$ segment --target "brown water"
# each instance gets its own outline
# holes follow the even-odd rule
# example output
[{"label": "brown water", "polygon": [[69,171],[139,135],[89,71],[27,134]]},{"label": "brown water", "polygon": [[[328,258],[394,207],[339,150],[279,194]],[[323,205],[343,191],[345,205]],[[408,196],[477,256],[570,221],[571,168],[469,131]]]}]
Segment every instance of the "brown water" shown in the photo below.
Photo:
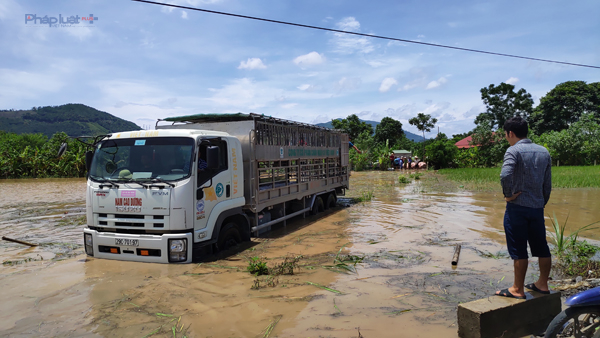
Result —
[{"label": "brown water", "polygon": [[[235,252],[219,256],[201,264],[165,265],[115,261],[87,258],[81,250],[85,184],[84,180],[18,180],[0,181],[0,235],[43,244],[36,248],[0,241],[0,256],[5,263],[0,269],[0,336],[18,337],[41,336],[145,336],[172,337],[175,326],[175,336],[202,337],[262,337],[268,326],[278,320],[270,337],[358,337],[358,329],[364,337],[456,337],[456,304],[489,296],[497,289],[512,284],[512,262],[507,258],[485,258],[481,252],[501,256],[506,253],[502,223],[504,204],[500,195],[492,193],[443,193],[417,182],[406,185],[396,184],[397,172],[352,173],[350,193],[359,197],[362,191],[373,190],[375,198],[371,201],[329,211],[317,217],[296,220]],[[546,211],[563,221],[569,213],[568,226],[576,228],[600,219],[596,201],[600,198],[600,189],[555,190]],[[263,257],[270,266],[283,261],[284,257],[302,255],[299,272],[291,276],[279,276],[277,286],[264,288],[264,276],[259,290],[252,289],[256,278],[245,271],[249,257]],[[344,274],[325,269],[342,247],[342,253],[365,257],[353,273]],[[463,244],[458,268],[452,268],[450,263],[455,244]],[[340,294],[322,289],[307,282],[326,286]],[[592,232],[585,237],[600,239],[600,232]],[[536,269],[533,263],[528,279],[535,277]]]}]

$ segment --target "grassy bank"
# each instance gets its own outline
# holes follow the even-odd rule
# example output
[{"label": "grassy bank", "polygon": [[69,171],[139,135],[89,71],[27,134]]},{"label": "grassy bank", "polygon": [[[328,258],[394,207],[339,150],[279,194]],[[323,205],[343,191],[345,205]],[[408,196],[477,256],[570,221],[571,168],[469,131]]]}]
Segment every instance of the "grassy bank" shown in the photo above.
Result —
[{"label": "grassy bank", "polygon": [[[600,188],[600,166],[564,166],[560,167],[552,167],[552,184],[553,188]],[[499,185],[499,180],[501,168],[476,168],[454,169],[443,169],[436,172],[442,175],[446,178],[461,184],[465,188],[471,190],[480,190],[497,189]]]}]

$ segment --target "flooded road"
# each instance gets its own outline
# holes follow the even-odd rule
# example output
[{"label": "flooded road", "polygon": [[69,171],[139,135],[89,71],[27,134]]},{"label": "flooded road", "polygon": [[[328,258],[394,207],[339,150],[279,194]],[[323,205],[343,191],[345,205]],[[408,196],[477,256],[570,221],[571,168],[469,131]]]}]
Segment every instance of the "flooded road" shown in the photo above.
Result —
[{"label": "flooded road", "polygon": [[[505,205],[500,193],[475,193],[439,188],[430,182],[397,183],[398,172],[360,172],[352,174],[350,196],[358,197],[373,191],[373,200],[328,211],[316,217],[301,218],[245,245],[237,251],[214,257],[200,264],[164,265],[94,259],[83,255],[81,228],[85,221],[85,181],[76,179],[54,180],[0,180],[0,235],[42,244],[34,249],[4,241],[0,241],[0,256],[3,262],[0,272],[0,336],[21,337],[89,336],[168,337],[358,337],[359,333],[366,338],[381,337],[457,337],[456,308],[458,303],[486,297],[512,283],[512,262],[506,255],[502,219]],[[568,227],[578,228],[600,219],[600,210],[596,207],[600,189],[555,190],[546,211],[551,217],[554,212],[561,222],[569,215]],[[266,276],[256,277],[246,271],[250,257],[260,257],[271,267],[289,257],[300,257],[292,275],[283,275],[270,279]],[[450,266],[455,244],[463,245],[458,267]],[[336,256],[353,260],[335,268]],[[532,263],[527,280],[533,279],[538,271]],[[600,239],[599,232],[583,234],[587,238]]]}]

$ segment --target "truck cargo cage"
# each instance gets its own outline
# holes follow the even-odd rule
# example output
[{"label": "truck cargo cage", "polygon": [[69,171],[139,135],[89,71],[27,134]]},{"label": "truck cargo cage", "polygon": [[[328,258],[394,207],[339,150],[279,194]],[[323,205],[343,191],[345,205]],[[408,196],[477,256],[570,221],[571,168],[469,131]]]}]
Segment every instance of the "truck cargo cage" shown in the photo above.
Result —
[{"label": "truck cargo cage", "polygon": [[[341,131],[252,113],[248,114],[239,113],[235,114],[202,114],[168,118],[157,121],[157,129],[166,128],[195,129],[225,132],[238,138],[242,145],[244,168],[246,208],[256,215],[265,209],[285,202],[295,197],[305,205],[305,197],[311,197],[310,203],[314,201],[315,195],[336,190],[342,191],[348,187],[349,142],[348,135]],[[168,126],[159,126],[159,122],[173,122]],[[291,214],[284,213],[283,219],[289,218]],[[310,204],[302,208],[311,208]],[[266,223],[274,223],[275,219]]]}]

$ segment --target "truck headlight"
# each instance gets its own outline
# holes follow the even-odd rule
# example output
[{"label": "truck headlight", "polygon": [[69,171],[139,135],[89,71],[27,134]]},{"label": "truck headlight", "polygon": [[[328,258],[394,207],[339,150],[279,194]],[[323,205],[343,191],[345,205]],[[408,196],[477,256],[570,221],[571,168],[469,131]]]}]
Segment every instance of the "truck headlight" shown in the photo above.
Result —
[{"label": "truck headlight", "polygon": [[169,249],[168,247],[169,255],[169,262],[179,262],[187,260],[187,239],[169,239]]},{"label": "truck headlight", "polygon": [[85,250],[87,255],[93,256],[93,241],[92,234],[85,233],[84,236],[84,242]]}]

